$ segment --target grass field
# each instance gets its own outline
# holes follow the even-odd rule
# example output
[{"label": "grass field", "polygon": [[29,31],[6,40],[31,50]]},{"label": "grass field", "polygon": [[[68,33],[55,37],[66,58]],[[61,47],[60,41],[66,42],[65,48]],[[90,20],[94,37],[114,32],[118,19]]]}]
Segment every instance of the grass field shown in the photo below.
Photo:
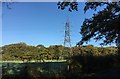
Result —
[{"label": "grass field", "polygon": [[[66,62],[66,60],[43,60],[45,61],[36,61],[38,62]],[[0,61],[0,63],[26,63],[26,62],[20,61]],[[34,60],[30,61],[28,61],[28,63],[30,63],[37,62]]]}]

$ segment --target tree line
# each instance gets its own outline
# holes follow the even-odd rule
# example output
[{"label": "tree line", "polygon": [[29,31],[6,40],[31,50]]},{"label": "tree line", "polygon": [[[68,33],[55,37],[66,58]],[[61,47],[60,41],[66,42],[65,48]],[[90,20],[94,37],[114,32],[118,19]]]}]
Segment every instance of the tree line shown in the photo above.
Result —
[{"label": "tree line", "polygon": [[[29,61],[32,60],[39,61],[44,60],[42,61],[47,60],[57,60],[61,59],[62,56],[64,60],[65,59],[66,59],[70,57],[79,56],[104,56],[115,55],[119,54],[117,52],[117,47],[113,46],[109,47],[96,47],[92,45],[78,46],[79,47],[75,46],[70,48],[69,47],[65,47],[61,45],[52,45],[48,47],[43,46],[45,45],[40,44],[36,46],[32,46],[28,45],[25,43],[15,43],[17,44],[12,44],[3,46],[1,47],[2,49],[2,60],[5,61],[16,60],[20,60],[24,61],[25,60]],[[70,51],[71,50],[73,51]]]}]

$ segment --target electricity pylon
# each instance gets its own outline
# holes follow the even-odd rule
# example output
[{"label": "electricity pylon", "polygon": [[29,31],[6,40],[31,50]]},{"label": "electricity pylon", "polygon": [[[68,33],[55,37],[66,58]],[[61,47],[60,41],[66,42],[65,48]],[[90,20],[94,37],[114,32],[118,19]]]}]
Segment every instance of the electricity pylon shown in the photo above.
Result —
[{"label": "electricity pylon", "polygon": [[69,23],[69,19],[68,17],[65,25],[65,30],[64,43],[65,48],[66,47],[70,47],[71,49],[71,45],[70,32],[70,27]]},{"label": "electricity pylon", "polygon": [[[72,54],[71,43],[70,34],[70,30],[69,19],[68,16],[65,24],[64,39],[64,46],[62,50],[62,54],[60,59],[61,59],[65,58],[63,56],[66,51],[69,53],[69,58]],[[69,51],[64,48],[67,47],[70,49]]]}]

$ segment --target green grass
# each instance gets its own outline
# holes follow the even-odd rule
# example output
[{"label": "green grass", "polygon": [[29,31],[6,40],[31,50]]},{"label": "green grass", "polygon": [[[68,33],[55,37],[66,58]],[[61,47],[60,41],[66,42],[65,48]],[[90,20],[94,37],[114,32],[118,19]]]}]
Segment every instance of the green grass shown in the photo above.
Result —
[{"label": "green grass", "polygon": [[[27,63],[20,60],[15,61],[17,60],[15,60],[13,61],[0,61],[0,63]],[[66,62],[66,60],[45,60],[43,61],[37,61],[40,62]],[[27,61],[30,63],[37,62],[34,60],[30,61]]]}]

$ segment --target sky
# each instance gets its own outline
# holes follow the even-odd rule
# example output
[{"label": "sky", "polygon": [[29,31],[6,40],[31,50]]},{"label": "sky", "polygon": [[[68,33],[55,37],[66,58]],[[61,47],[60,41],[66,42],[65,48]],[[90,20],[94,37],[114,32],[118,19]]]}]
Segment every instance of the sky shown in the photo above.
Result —
[{"label": "sky", "polygon": [[[83,10],[85,5],[84,2],[80,2],[79,5],[78,9],[79,11],[68,12],[68,11],[67,7],[65,10],[59,10],[57,7],[57,3],[55,2],[17,2],[19,3],[15,3],[10,6],[13,9],[8,9],[5,5],[5,3],[2,7],[2,43],[1,47],[2,46],[15,43],[24,42],[29,45],[33,45],[35,46],[39,44],[41,44],[47,47],[51,45],[63,45],[64,39],[64,35],[65,25],[67,17],[69,17],[70,27],[71,42],[72,46],[75,46],[77,42],[79,42],[81,38],[80,31],[81,26],[85,18],[91,18],[94,12],[93,10],[88,10],[84,15],[84,10]],[[100,42],[96,42],[93,40],[92,40],[87,44],[92,44],[96,46],[99,46]],[[104,9],[99,7],[97,10],[98,11]]]}]

